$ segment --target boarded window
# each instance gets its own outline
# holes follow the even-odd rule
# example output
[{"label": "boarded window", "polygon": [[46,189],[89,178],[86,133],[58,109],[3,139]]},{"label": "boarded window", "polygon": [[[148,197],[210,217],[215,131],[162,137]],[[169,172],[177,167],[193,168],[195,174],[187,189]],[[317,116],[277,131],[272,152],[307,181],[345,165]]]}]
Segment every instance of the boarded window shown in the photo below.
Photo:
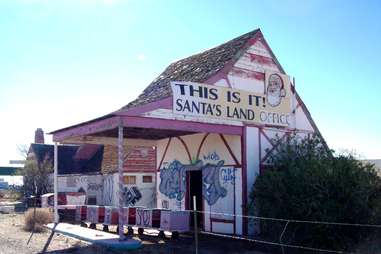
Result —
[{"label": "boarded window", "polygon": [[143,178],[143,183],[152,183],[152,176],[150,175],[144,175]]},{"label": "boarded window", "polygon": [[136,184],[136,176],[125,176],[123,178],[124,180],[124,184]]}]

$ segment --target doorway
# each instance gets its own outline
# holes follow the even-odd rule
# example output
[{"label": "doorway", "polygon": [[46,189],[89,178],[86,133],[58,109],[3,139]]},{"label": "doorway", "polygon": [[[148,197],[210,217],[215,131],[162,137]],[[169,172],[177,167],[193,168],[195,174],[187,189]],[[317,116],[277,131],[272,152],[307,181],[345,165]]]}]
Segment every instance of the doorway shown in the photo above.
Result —
[{"label": "doorway", "polygon": [[[188,186],[188,205],[187,209],[192,210],[193,210],[193,196],[197,197],[196,198],[196,205],[197,211],[203,211],[202,192],[202,173],[201,169],[196,171],[189,171],[187,172]],[[197,213],[197,225],[201,228],[203,223],[202,217],[203,219],[203,214],[201,213]],[[194,216],[192,212],[191,217],[191,226],[195,225],[194,224]]]}]

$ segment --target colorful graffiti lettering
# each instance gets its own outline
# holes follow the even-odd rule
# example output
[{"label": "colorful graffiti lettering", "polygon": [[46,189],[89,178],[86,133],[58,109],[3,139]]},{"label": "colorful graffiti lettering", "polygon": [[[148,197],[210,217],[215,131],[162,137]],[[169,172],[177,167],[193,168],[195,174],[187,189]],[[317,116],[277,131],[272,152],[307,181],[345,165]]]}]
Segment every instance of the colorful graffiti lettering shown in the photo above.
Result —
[{"label": "colorful graffiti lettering", "polygon": [[202,168],[203,180],[203,196],[207,201],[208,204],[211,205],[215,204],[219,198],[223,198],[227,195],[227,191],[222,185],[221,187],[220,178],[220,168],[224,165],[224,161],[220,160],[216,165],[212,164],[208,164],[206,165]]},{"label": "colorful graffiti lettering", "polygon": [[138,188],[135,186],[134,186],[130,188],[128,187],[124,187],[123,194],[124,202],[126,206],[132,206],[136,204],[142,197],[142,195]]},{"label": "colorful graffiti lettering", "polygon": [[235,180],[235,168],[222,168],[221,171],[221,176],[223,183],[224,184],[229,183],[234,184]]},{"label": "colorful graffiti lettering", "polygon": [[159,187],[160,192],[167,196],[167,197],[171,199],[175,199],[179,201],[183,199],[185,194],[186,186],[186,171],[199,170],[202,166],[202,161],[197,161],[196,163],[189,165],[183,165],[179,160],[174,160],[169,164],[167,168],[164,167],[160,172],[160,177],[161,179]]}]

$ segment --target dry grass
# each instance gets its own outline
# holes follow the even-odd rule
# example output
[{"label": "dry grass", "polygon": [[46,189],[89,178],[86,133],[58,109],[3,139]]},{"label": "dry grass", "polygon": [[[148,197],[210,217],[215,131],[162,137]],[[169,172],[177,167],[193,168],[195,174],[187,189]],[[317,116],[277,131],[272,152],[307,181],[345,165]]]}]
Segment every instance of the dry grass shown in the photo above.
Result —
[{"label": "dry grass", "polygon": [[25,219],[24,230],[28,231],[32,231],[34,227],[34,232],[42,232],[45,230],[44,225],[53,222],[53,213],[46,208],[36,208],[36,210],[34,213],[34,208],[30,208],[25,214]]}]

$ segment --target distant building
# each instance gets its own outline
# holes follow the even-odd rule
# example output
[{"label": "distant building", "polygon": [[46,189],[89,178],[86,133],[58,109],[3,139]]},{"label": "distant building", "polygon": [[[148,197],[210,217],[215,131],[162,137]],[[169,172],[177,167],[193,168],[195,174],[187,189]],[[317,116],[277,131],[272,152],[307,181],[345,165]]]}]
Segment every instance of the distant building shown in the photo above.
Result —
[{"label": "distant building", "polygon": [[[118,181],[117,170],[117,163],[118,157],[116,145],[109,144],[105,145],[93,144],[79,144],[75,145],[58,145],[58,192],[65,195],[59,195],[59,203],[69,203],[79,193],[86,193],[86,198],[85,203],[92,205],[109,205],[116,206],[118,201],[116,198],[116,186]],[[156,150],[151,146],[125,146],[126,155],[125,162],[124,190],[123,188],[124,201],[126,205],[132,204],[140,206],[152,207],[155,206],[155,186]],[[38,143],[32,143],[29,149],[27,161],[34,160],[40,165],[47,161],[51,162],[53,168],[54,154],[54,146],[50,144]],[[43,141],[43,138],[37,137],[42,131],[35,131],[35,141]],[[53,177],[51,176],[51,185],[48,192],[53,192]]]},{"label": "distant building", "polygon": [[0,167],[0,177],[1,175],[0,182],[0,189],[7,189],[11,186],[13,186],[18,185],[18,186],[22,185],[22,181],[21,170],[23,168],[17,167],[10,167],[6,166],[4,167]]}]

